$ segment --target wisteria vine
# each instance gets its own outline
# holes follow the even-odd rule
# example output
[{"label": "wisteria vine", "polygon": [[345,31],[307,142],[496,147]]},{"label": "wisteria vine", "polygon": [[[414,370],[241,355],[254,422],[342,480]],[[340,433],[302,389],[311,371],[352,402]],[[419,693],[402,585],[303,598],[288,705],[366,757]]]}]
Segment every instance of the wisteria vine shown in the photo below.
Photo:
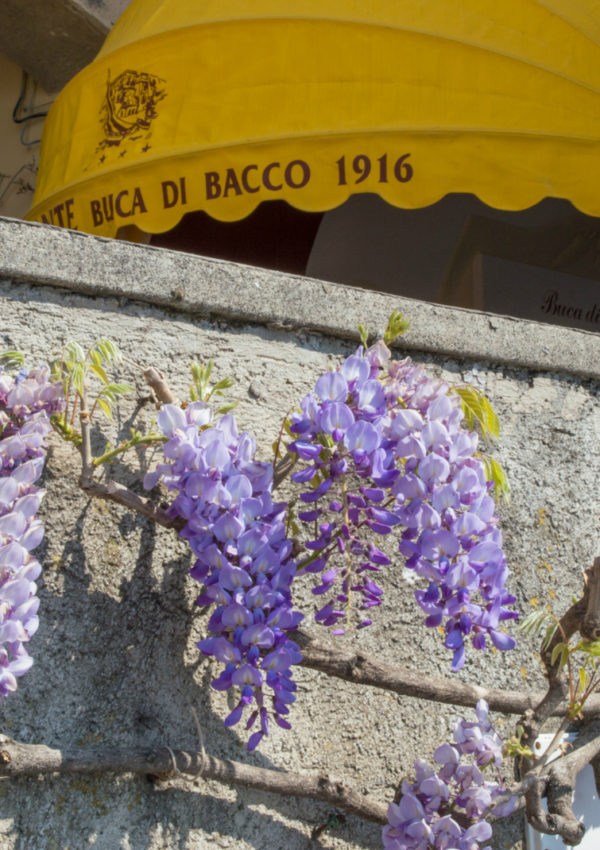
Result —
[{"label": "wisteria vine", "polygon": [[[319,576],[312,592],[323,599],[314,619],[340,637],[352,626],[367,627],[385,592],[379,574],[394,567],[394,548],[426,584],[414,594],[430,628],[443,627],[445,646],[452,651],[455,672],[465,664],[465,641],[482,651],[490,642],[501,651],[514,647],[514,640],[499,629],[502,622],[517,615],[510,609],[516,599],[505,589],[508,572],[485,462],[477,453],[478,436],[464,424],[462,401],[445,382],[432,379],[408,359],[394,362],[384,341],[348,356],[338,368],[323,374],[285,423],[290,438],[286,450],[295,463],[291,478],[301,504],[273,500],[273,464],[256,460],[254,438],[238,429],[232,414],[217,416],[200,389],[189,404],[164,403],[156,420],[162,436],[133,434],[131,440],[106,452],[101,461],[132,446],[162,440],[164,459],[143,481],[149,491],[161,483],[173,496],[167,515],[176,519],[196,559],[190,574],[202,586],[197,604],[210,610],[208,636],[198,643],[199,651],[223,665],[212,685],[216,690],[237,690],[237,702],[225,720],[227,728],[244,721],[252,751],[268,733],[271,720],[285,730],[297,690],[291,669],[303,659],[294,635],[304,615],[293,604],[294,581],[305,574]],[[62,384],[51,381],[48,366],[12,374],[0,368],[0,699],[13,690],[32,662],[25,646],[38,627],[36,585],[41,569],[32,552],[44,535],[36,515],[44,492],[35,486],[43,470],[45,441],[53,423],[64,437],[76,442],[72,428],[77,405],[74,401],[70,419],[51,416],[64,409],[63,387],[76,383],[82,418],[90,416],[85,399],[84,354],[74,345],[75,366]],[[415,764],[416,782],[402,782],[400,801],[389,806],[389,823],[382,832],[385,850],[475,850],[492,835],[487,816],[509,814],[513,802],[496,804],[505,790],[499,776],[503,744],[487,719],[487,704],[478,703],[476,723],[460,721],[452,742],[434,751],[435,770],[419,759]],[[126,385],[108,383],[103,364],[117,358],[116,348],[102,340],[89,350],[90,368],[106,384],[95,402],[106,412]],[[302,524],[304,543],[289,536],[297,519]],[[495,780],[484,779],[485,767],[496,770]],[[198,387],[209,375],[197,367]]]}]

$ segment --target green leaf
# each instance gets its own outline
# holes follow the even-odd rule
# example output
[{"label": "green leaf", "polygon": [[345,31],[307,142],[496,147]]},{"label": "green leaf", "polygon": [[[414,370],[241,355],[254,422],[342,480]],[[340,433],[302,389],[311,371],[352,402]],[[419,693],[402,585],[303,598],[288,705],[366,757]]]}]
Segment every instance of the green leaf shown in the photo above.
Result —
[{"label": "green leaf", "polygon": [[468,428],[472,430],[476,423],[480,426],[483,436],[495,439],[499,438],[499,420],[489,401],[483,393],[475,387],[469,385],[461,387],[454,387],[450,390],[460,396],[462,404],[464,417]]},{"label": "green leaf", "polygon": [[112,420],[112,413],[111,406],[107,402],[107,401],[101,398],[97,398],[97,402],[99,406],[103,411],[109,420]]},{"label": "green leaf", "polygon": [[21,352],[15,351],[7,351],[0,354],[0,365],[6,369],[11,369],[17,367],[21,368],[24,364],[24,358]]},{"label": "green leaf", "polygon": [[[557,660],[559,655],[561,655],[566,648],[564,642],[558,642],[553,649],[551,657],[551,664],[553,667]],[[560,670],[563,665],[563,661],[561,657]]]},{"label": "green leaf", "polygon": [[322,432],[318,435],[318,439],[321,445],[322,445],[327,449],[332,449],[335,445],[332,435]]},{"label": "green leaf", "polygon": [[207,396],[207,400],[213,395],[223,395],[223,390],[230,388],[235,385],[235,381],[232,377],[227,377],[222,379],[211,388],[208,392]]},{"label": "green leaf", "polygon": [[508,504],[510,501],[510,487],[506,473],[498,461],[489,455],[478,452],[476,456],[482,459],[484,463],[486,480],[494,483],[494,492],[497,502],[501,494]]},{"label": "green leaf", "polygon": [[362,345],[366,350],[368,347],[368,332],[363,324],[359,324],[358,329],[360,340]]},{"label": "green leaf", "polygon": [[496,439],[499,437],[499,429],[500,429],[498,416],[493,409],[491,404],[485,395],[481,395],[481,403],[489,433]]},{"label": "green leaf", "polygon": [[215,388],[209,391],[209,383],[214,365],[214,360],[209,360],[205,365],[197,361],[191,363],[191,373],[193,382],[190,388],[190,396],[192,400],[196,401],[200,400],[204,401],[208,401]]},{"label": "green leaf", "polygon": [[70,370],[70,376],[72,384],[76,391],[81,395],[83,395],[85,391],[85,382],[87,371],[85,364],[81,361],[75,361]]},{"label": "green leaf", "polygon": [[580,682],[581,690],[584,692],[587,687],[589,681],[589,677],[584,668],[580,668],[579,673]]},{"label": "green leaf", "polygon": [[72,364],[79,363],[83,363],[85,360],[85,353],[82,347],[76,341],[70,341],[66,346],[64,359],[65,363],[71,362]]},{"label": "green leaf", "polygon": [[574,651],[580,651],[592,657],[596,657],[600,656],[600,641],[590,642],[582,640],[575,646]]},{"label": "green leaf", "polygon": [[550,623],[547,627],[545,635],[541,646],[541,650],[544,651],[548,648],[555,634],[558,627],[558,623]]},{"label": "green leaf", "polygon": [[510,503],[510,497],[511,493],[507,475],[499,462],[492,457],[490,457],[490,463],[491,479],[493,482],[497,493],[501,493],[506,503]]},{"label": "green leaf", "polygon": [[389,345],[396,339],[407,331],[410,325],[409,320],[404,319],[400,311],[394,310],[390,316],[388,322],[383,338],[384,344]]},{"label": "green leaf", "polygon": [[103,387],[100,394],[106,397],[113,398],[113,400],[120,395],[127,395],[133,391],[133,387],[126,383],[117,383],[108,384],[104,387]]},{"label": "green leaf", "polygon": [[224,415],[232,410],[238,406],[238,400],[233,402],[227,403],[219,407],[216,411],[216,415]]},{"label": "green leaf", "polygon": [[544,611],[535,610],[523,618],[517,626],[518,630],[523,632],[526,634],[538,632],[549,615]]},{"label": "green leaf", "polygon": [[91,350],[97,353],[106,364],[118,364],[122,359],[122,355],[117,345],[108,338],[102,338],[97,340]]},{"label": "green leaf", "polygon": [[100,354],[96,349],[92,349],[89,354],[90,363],[97,367],[101,367],[102,359]]},{"label": "green leaf", "polygon": [[96,363],[92,363],[89,368],[91,372],[95,374],[104,384],[108,384],[109,382],[108,376],[107,376],[105,371],[101,365]]}]

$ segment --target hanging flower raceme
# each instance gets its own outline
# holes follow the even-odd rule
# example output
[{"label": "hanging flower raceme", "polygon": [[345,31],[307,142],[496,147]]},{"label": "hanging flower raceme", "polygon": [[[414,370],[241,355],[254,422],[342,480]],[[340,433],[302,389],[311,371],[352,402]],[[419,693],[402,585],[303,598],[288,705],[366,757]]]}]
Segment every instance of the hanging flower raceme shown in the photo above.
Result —
[{"label": "hanging flower raceme", "polygon": [[62,408],[62,387],[51,382],[48,366],[23,370],[14,377],[0,367],[0,700],[17,688],[16,679],[28,671],[33,662],[24,645],[28,642],[38,628],[37,612],[39,604],[35,582],[41,572],[41,565],[31,553],[42,541],[44,530],[36,515],[45,492],[34,485],[42,473],[45,459],[45,440],[51,428],[49,416]]},{"label": "hanging flower raceme", "polygon": [[[428,589],[416,591],[417,602],[427,616],[426,625],[433,627],[445,624],[445,646],[453,651],[452,670],[461,669],[465,659],[464,639],[470,639],[475,649],[485,650],[488,637],[499,650],[513,649],[516,641],[499,630],[500,621],[517,617],[509,608],[516,600],[505,588],[508,572],[494,504],[482,459],[475,456],[478,437],[461,426],[463,414],[459,397],[449,393],[448,384],[428,378],[421,367],[415,366],[408,360],[389,363],[386,381],[386,395],[391,402],[384,432],[403,471],[391,488],[396,500],[393,510],[404,528],[399,551],[407,558],[406,565],[428,581]],[[394,402],[402,399],[402,407]]]},{"label": "hanging flower raceme", "polygon": [[[327,600],[317,613],[316,620],[326,626],[335,626],[333,634],[342,634],[351,622],[353,593],[359,597],[359,611],[365,612],[381,603],[382,590],[371,576],[391,561],[372,540],[378,535],[387,534],[400,522],[389,509],[394,500],[388,489],[399,473],[395,468],[395,460],[383,436],[382,426],[386,411],[386,399],[375,351],[348,357],[337,372],[327,372],[318,379],[314,392],[307,395],[301,403],[301,412],[293,415],[290,430],[297,437],[287,448],[308,464],[292,475],[293,482],[310,485],[299,495],[306,508],[298,513],[299,519],[316,532],[306,546],[312,554],[300,563],[302,572],[321,573],[321,584],[313,589],[313,594],[326,596]],[[362,613],[359,617],[359,628],[372,622]]]},{"label": "hanging flower raceme", "polygon": [[[406,565],[428,581],[428,589],[416,591],[417,602],[426,614],[428,627],[445,626],[445,645],[453,651],[453,670],[458,670],[465,663],[464,642],[468,636],[476,649],[485,649],[488,636],[498,649],[512,649],[515,641],[499,630],[500,621],[516,616],[508,607],[516,600],[504,589],[508,572],[483,461],[475,456],[478,435],[463,428],[460,397],[450,394],[448,384],[430,378],[409,360],[390,362],[390,352],[382,342],[345,360],[338,371],[324,374],[301,403],[301,411],[293,415],[290,430],[296,439],[287,448],[305,463],[291,478],[305,487],[299,498],[307,507],[297,515],[313,531],[306,546],[311,554],[300,563],[301,572],[321,573],[321,582],[312,593],[328,597],[315,619],[342,634],[341,620],[351,623],[352,595],[359,594],[361,613],[381,604],[383,591],[371,576],[391,562],[377,544],[377,538],[402,529],[400,552],[407,558]],[[371,623],[362,613],[359,628]]]},{"label": "hanging flower raceme", "polygon": [[160,476],[166,487],[177,494],[171,506],[171,514],[186,520],[182,536],[187,539],[197,559],[190,575],[205,586],[197,604],[216,606],[207,625],[211,636],[197,644],[205,655],[214,657],[226,666],[212,685],[217,690],[239,689],[239,702],[225,721],[225,726],[233,726],[241,720],[247,706],[250,712],[246,728],[259,727],[249,738],[248,748],[253,750],[268,732],[270,716],[283,728],[289,728],[289,706],[295,699],[295,687],[290,668],[301,660],[299,649],[289,636],[297,627],[303,616],[293,608],[290,589],[295,570],[291,542],[285,534],[286,504],[272,502],[272,465],[254,461],[255,443],[247,433],[238,433],[233,415],[225,415],[210,428],[211,408],[203,402],[194,402],[184,410],[170,405],[163,406],[157,423],[169,440],[164,447],[166,463],[158,466],[156,473],[146,477],[145,485],[152,488]]},{"label": "hanging flower raceme", "polygon": [[[515,808],[516,798],[507,798],[498,770],[502,762],[502,741],[488,720],[488,705],[481,699],[476,708],[477,722],[469,722],[462,720],[455,726],[453,743],[439,746],[433,755],[438,769],[433,770],[422,759],[415,762],[416,783],[402,782],[400,803],[390,803],[388,810],[389,825],[383,828],[384,850],[448,850],[477,850],[492,837],[492,828],[485,818],[492,814],[498,817],[508,816]],[[487,768],[494,769],[498,781],[485,779],[483,771]]]}]

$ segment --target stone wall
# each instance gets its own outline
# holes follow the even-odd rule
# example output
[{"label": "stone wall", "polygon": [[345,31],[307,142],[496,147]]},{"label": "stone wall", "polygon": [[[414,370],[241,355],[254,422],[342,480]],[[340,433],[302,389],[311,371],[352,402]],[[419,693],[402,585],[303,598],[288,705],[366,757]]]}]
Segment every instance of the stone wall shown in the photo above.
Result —
[{"label": "stone wall", "polygon": [[[0,220],[0,349],[19,348],[38,360],[56,357],[67,340],[76,339],[85,346],[101,336],[111,336],[135,364],[159,366],[175,389],[185,394],[190,360],[214,358],[219,376],[234,375],[239,423],[256,434],[264,458],[287,410],[312,386],[316,377],[356,347],[358,322],[380,329],[396,306],[413,322],[397,356],[408,353],[435,374],[482,387],[497,409],[503,429],[497,452],[512,479],[513,499],[502,511],[507,550],[521,610],[546,606],[561,614],[581,587],[581,571],[598,551],[600,402],[599,336],[429,304],[10,220]],[[264,766],[309,773],[329,771],[386,802],[418,754],[427,758],[464,711],[341,682],[302,667],[291,733],[276,729],[255,754],[247,754],[236,729],[226,731],[221,723],[228,697],[208,689],[212,666],[195,648],[207,618],[194,604],[197,588],[187,575],[191,556],[174,534],[113,505],[88,500],[77,487],[77,457],[54,437],[44,483],[47,493],[42,512],[47,531],[40,555],[41,626],[30,647],[36,664],[2,708],[2,731],[17,739],[59,747],[198,747],[190,706],[199,711],[208,753]],[[310,835],[334,813],[329,807],[199,780],[191,784],[177,778],[155,783],[129,776],[110,778],[32,778],[0,783],[0,850],[116,850],[166,850],[223,847],[238,850],[297,850],[314,847],[349,850],[380,847],[380,828],[346,815],[313,840]],[[386,604],[371,627],[347,642],[396,663],[437,675],[449,675],[449,657],[437,633],[426,630],[414,603],[412,575],[398,566],[386,578]],[[526,640],[513,653],[470,656],[461,680],[515,689],[544,686],[540,669]],[[155,413],[138,370],[129,362],[123,376],[137,386],[134,398],[115,422],[115,435],[125,435],[134,412],[147,422]],[[493,848],[521,848],[521,820],[514,818],[498,830]],[[109,474],[130,486],[138,480],[139,468],[134,457],[114,464]],[[300,595],[311,605],[307,588]]]}]

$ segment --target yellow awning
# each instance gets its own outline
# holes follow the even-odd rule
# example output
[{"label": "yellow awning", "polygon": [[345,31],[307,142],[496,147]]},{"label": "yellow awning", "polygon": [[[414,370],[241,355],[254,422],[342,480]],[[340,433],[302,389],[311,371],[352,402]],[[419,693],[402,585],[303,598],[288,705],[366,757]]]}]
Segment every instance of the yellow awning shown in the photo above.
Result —
[{"label": "yellow awning", "polygon": [[134,0],[112,30],[97,58],[67,85],[54,104],[45,123],[36,195],[28,218],[113,237],[121,226],[133,224],[150,233],[171,229],[187,211],[203,210],[221,221],[244,218],[263,200],[283,199],[301,210],[322,211],[339,205],[353,192],[375,192],[391,204],[409,208],[429,205],[449,192],[471,192],[493,207],[522,210],[549,195],[568,199],[583,212],[600,217],[600,0],[352,0]]}]

